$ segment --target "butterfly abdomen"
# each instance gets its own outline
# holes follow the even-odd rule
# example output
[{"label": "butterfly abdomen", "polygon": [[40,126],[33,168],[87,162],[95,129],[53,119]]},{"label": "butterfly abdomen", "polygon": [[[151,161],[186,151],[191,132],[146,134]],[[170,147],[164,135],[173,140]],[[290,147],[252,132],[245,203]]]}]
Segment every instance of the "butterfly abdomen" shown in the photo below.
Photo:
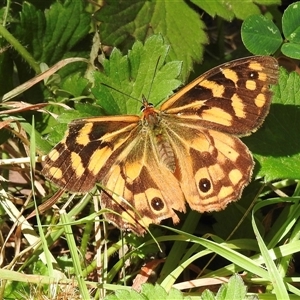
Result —
[{"label": "butterfly abdomen", "polygon": [[155,135],[156,141],[157,151],[160,162],[161,163],[165,166],[173,173],[174,173],[176,166],[175,157],[174,152],[169,142],[162,132],[160,134]]}]

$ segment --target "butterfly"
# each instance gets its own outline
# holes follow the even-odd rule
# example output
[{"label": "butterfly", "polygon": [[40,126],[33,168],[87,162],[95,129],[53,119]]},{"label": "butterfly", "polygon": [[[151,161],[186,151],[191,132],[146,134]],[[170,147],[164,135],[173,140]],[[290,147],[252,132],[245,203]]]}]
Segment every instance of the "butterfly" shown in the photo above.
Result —
[{"label": "butterfly", "polygon": [[151,223],[157,224],[168,218],[172,218],[174,224],[180,222],[176,212],[186,212],[186,203],[194,210],[201,212],[219,211],[225,208],[228,203],[238,200],[244,188],[250,181],[254,165],[252,156],[248,148],[238,137],[250,134],[260,126],[268,113],[272,95],[269,86],[278,82],[278,64],[275,58],[264,56],[253,56],[232,61],[211,69],[187,85],[163,103],[158,110],[144,98],[140,117],[136,115],[103,116],[79,119],[71,122],[63,140],[54,147],[46,157],[43,173],[48,179],[66,191],[82,193],[89,192],[97,183],[101,183],[101,206],[111,211],[106,214],[106,218],[121,229],[132,231],[139,235],[143,235]]}]

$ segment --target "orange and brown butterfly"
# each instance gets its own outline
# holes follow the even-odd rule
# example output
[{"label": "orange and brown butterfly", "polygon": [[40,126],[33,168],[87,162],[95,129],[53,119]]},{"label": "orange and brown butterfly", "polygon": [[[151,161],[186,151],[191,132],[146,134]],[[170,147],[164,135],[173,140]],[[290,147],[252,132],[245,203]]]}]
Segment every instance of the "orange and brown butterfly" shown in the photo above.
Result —
[{"label": "orange and brown butterfly", "polygon": [[239,199],[244,188],[250,181],[254,164],[251,153],[238,137],[250,134],[260,126],[268,113],[272,95],[269,86],[278,82],[278,64],[275,58],[263,56],[254,56],[229,62],[214,68],[205,73],[176,93],[157,109],[144,98],[141,115],[126,115],[94,117],[75,120],[71,122],[63,140],[55,146],[46,158],[43,173],[50,180],[65,190],[72,192],[89,192],[98,182],[103,188],[101,195],[102,207],[114,212],[105,214],[107,219],[123,230],[129,230],[142,235],[151,223],[157,224],[167,218],[171,218],[175,224],[180,221],[175,211],[185,212],[187,203],[192,209],[201,212],[218,211],[224,209],[228,203]]}]

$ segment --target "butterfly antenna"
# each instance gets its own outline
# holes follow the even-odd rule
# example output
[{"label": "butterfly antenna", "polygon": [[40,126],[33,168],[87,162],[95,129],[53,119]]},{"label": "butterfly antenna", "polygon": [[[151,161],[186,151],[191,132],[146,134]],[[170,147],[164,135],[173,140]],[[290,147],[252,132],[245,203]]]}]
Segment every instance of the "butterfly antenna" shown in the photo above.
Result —
[{"label": "butterfly antenna", "polygon": [[115,91],[127,97],[135,100],[139,102],[143,102],[141,100],[132,96],[117,89],[111,86],[104,83],[101,83],[101,85],[106,86],[106,87]]},{"label": "butterfly antenna", "polygon": [[[154,84],[154,79],[158,69],[158,65],[160,61],[161,57],[161,54],[158,58],[157,63],[156,61],[156,65],[155,67],[153,76],[151,82],[149,91],[148,96],[146,99],[146,100],[150,99],[150,95],[152,90],[153,82]],[[145,98],[143,95],[143,99]]]}]

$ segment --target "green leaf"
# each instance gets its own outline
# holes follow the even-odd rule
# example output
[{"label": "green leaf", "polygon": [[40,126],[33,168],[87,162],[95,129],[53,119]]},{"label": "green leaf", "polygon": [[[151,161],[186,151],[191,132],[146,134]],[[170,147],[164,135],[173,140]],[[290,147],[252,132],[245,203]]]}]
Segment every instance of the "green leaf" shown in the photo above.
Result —
[{"label": "green leaf", "polygon": [[280,46],[282,42],[281,34],[275,24],[270,20],[261,15],[252,15],[245,20],[242,25],[242,29],[241,34],[243,42],[246,48],[252,53],[258,55],[269,55],[275,52]]},{"label": "green leaf", "polygon": [[57,2],[50,7],[50,9],[45,11],[45,13],[35,8],[34,6],[27,2],[23,3],[21,14],[21,21],[16,30],[16,34],[36,59],[41,62],[45,62],[49,65],[51,65],[58,61],[80,41],[90,30],[90,18],[83,5],[82,0],[73,1],[68,0],[63,3]]},{"label": "green leaf", "polygon": [[101,23],[100,28],[101,40],[103,44],[117,46],[125,50],[129,49],[135,40],[145,41],[150,34],[162,34],[171,47],[167,60],[178,60],[183,61],[182,79],[186,79],[193,66],[193,62],[200,62],[203,56],[203,45],[208,42],[206,34],[204,31],[205,27],[198,14],[184,1],[178,1],[175,6],[172,1],[165,0],[153,1],[138,0],[136,1],[122,1],[108,0],[98,13],[97,12],[96,17]]},{"label": "green leaf", "polygon": [[[228,283],[227,285],[223,285],[218,292],[217,297],[217,299],[223,299],[230,300],[232,299],[241,300],[245,299],[247,289],[241,277],[237,274],[236,274],[230,278]],[[219,295],[223,295],[223,298],[219,297]],[[224,291],[221,290],[223,289]]]},{"label": "green leaf", "polygon": [[150,284],[143,284],[142,287],[141,293],[145,295],[147,298],[148,299],[167,299],[167,293],[164,288],[157,284],[154,286]]},{"label": "green leaf", "polygon": [[285,37],[288,42],[283,45],[281,49],[282,53],[287,56],[295,59],[299,59],[300,57],[300,22],[299,18],[300,12],[300,2],[296,2],[292,4],[284,11],[284,13],[282,19],[282,25],[283,33]]},{"label": "green leaf", "polygon": [[281,50],[284,55],[291,58],[296,59],[300,59],[300,44],[292,43],[286,43],[282,45]]},{"label": "green leaf", "polygon": [[[31,55],[35,61],[30,64],[34,65],[44,61],[49,67],[63,58],[77,55],[80,53],[82,57],[87,56],[88,52],[78,51],[74,50],[81,40],[86,37],[90,29],[90,16],[85,10],[82,0],[74,1],[67,0],[62,4],[56,1],[48,10],[42,11],[38,9],[28,2],[24,2],[20,14],[20,20],[12,30],[15,37],[20,41],[22,45],[26,45],[26,49]],[[37,71],[28,70],[28,63],[24,61],[25,52],[20,46],[17,50],[19,55],[15,57],[14,62],[18,70],[18,77],[20,82],[24,82],[35,76]],[[26,91],[24,94],[26,103],[37,103],[46,98],[50,97],[51,94],[47,88],[41,84],[39,84]],[[60,75],[79,71],[78,65],[70,64],[60,71]],[[86,68],[86,63],[82,65]]]},{"label": "green leaf", "polygon": [[184,297],[182,293],[179,291],[173,288],[167,293],[165,289],[159,285],[157,284],[153,285],[148,283],[146,283],[142,285],[141,291],[139,294],[137,291],[133,290],[129,291],[120,289],[116,291],[114,295],[109,295],[104,299],[107,300],[121,300],[125,299],[144,300],[152,300],[156,299],[165,300],[184,300],[182,299],[190,300],[192,299],[189,297]]},{"label": "green leaf", "polygon": [[296,2],[288,6],[288,8],[284,11],[282,19],[282,27],[283,33],[286,39],[290,42],[296,43],[300,43],[300,21],[299,17],[300,13],[300,2]]},{"label": "green leaf", "polygon": [[86,91],[89,84],[89,82],[87,79],[83,77],[81,73],[77,72],[77,73],[72,74],[66,78],[67,79],[63,82],[62,87],[65,90],[69,93],[70,93],[75,97],[79,97],[85,94]]},{"label": "green leaf", "polygon": [[215,297],[214,295],[211,291],[207,290],[206,290],[202,293],[201,298],[203,300],[233,300],[231,299],[238,300],[244,300],[246,297],[246,291],[247,289],[241,277],[237,274],[235,274],[229,279],[228,283],[222,285],[218,291],[217,295]]},{"label": "green leaf", "polygon": [[217,15],[225,19],[226,20],[231,21],[235,17],[242,19],[242,20],[251,15],[260,14],[260,10],[258,6],[254,2],[248,1],[243,2],[243,5],[241,5],[241,2],[234,0],[225,1],[219,0],[192,0],[192,2],[208,13],[210,16],[214,17]]},{"label": "green leaf", "polygon": [[234,13],[232,9],[231,10],[230,5],[228,2],[216,1],[204,0],[206,1],[200,0],[191,0],[191,2],[192,2],[200,8],[202,9],[208,14],[213,17],[218,16],[222,17],[226,20],[231,21],[234,17]]},{"label": "green leaf", "polygon": [[212,291],[206,289],[202,294],[200,300],[215,300],[215,296]]},{"label": "green leaf", "polygon": [[300,119],[300,109],[299,111],[300,100],[297,95],[300,88],[300,78],[298,74],[293,72],[289,74],[281,68],[279,84],[273,87],[274,94],[270,111],[262,127],[254,134],[249,137],[243,139],[247,144],[252,152],[255,153],[255,159],[259,162],[255,165],[259,171],[258,176],[265,176],[268,181],[280,178],[293,179],[300,179],[300,169],[294,166],[300,165],[300,141],[299,137]]},{"label": "green leaf", "polygon": [[107,114],[136,114],[140,112],[140,108],[142,104],[142,97],[145,96],[149,101],[155,105],[160,104],[163,100],[167,99],[180,84],[180,80],[176,79],[180,74],[181,66],[181,62],[171,62],[164,64],[165,58],[168,52],[169,48],[163,41],[162,36],[153,36],[146,41],[144,46],[141,42],[136,42],[128,55],[123,56],[116,48],[112,53],[109,60],[105,60],[103,64],[104,72],[94,72],[95,85],[92,90],[98,104],[105,110]]},{"label": "green leaf", "polygon": [[[47,140],[50,144],[54,145],[58,143],[63,137],[67,129],[67,126],[72,120],[91,116],[90,111],[90,109],[84,108],[84,109],[80,110],[82,109],[74,110],[75,109],[65,110],[66,111],[60,113],[56,120],[57,122],[55,125],[51,126],[51,129],[47,135]],[[99,108],[95,108],[95,113],[99,112]]]},{"label": "green leaf", "polygon": [[183,297],[183,296],[181,292],[173,288],[167,293],[165,289],[161,286],[157,284],[153,285],[146,283],[142,285],[141,294],[145,296],[146,298],[150,300],[154,299],[169,300],[174,300],[191,299],[188,297],[189,298]]},{"label": "green leaf", "polygon": [[43,39],[46,22],[43,12],[37,9],[31,4],[27,2],[23,2],[22,10],[20,13],[20,22],[17,26],[15,32],[16,37],[18,37],[22,43],[26,45],[29,52],[38,60],[41,58],[43,50],[43,45],[42,41]]}]

